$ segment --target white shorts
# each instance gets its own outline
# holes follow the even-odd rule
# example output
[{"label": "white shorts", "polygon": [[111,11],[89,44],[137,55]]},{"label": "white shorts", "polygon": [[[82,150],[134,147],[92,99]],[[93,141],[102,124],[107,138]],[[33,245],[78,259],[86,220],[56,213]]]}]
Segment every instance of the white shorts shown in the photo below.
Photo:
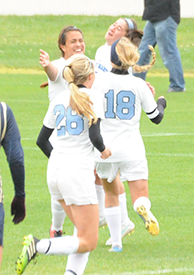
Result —
[{"label": "white shorts", "polygon": [[147,159],[145,158],[144,160],[138,161],[119,162],[109,163],[96,163],[96,171],[99,177],[103,179],[107,179],[108,182],[112,182],[115,178],[117,175],[119,171],[120,175],[120,178],[122,182],[127,181],[133,181],[142,179],[147,180],[148,180],[148,170]]},{"label": "white shorts", "polygon": [[75,163],[70,165],[69,163],[64,164],[57,164],[56,159],[50,158],[48,163],[47,174],[47,181],[50,193],[52,198],[56,200],[64,199],[66,205],[70,205],[74,204],[77,205],[81,205],[98,204],[95,186],[95,181],[94,170],[90,169],[86,169],[80,168],[75,166]]}]

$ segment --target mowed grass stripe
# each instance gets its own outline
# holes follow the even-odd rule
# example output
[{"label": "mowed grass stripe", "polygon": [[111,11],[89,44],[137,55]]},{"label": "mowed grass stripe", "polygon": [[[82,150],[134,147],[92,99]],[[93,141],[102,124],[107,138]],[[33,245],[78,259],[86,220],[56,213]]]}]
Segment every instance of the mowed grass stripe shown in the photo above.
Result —
[{"label": "mowed grass stripe", "polygon": [[[16,68],[18,69],[13,68],[1,67],[0,70],[0,74],[16,74],[33,75],[40,75],[45,74],[44,70],[40,68],[41,69],[24,68]],[[150,71],[149,74],[150,77],[169,77],[169,76],[168,72],[158,71],[155,70],[154,72]],[[194,78],[194,72],[184,72],[184,77],[189,78]]]}]

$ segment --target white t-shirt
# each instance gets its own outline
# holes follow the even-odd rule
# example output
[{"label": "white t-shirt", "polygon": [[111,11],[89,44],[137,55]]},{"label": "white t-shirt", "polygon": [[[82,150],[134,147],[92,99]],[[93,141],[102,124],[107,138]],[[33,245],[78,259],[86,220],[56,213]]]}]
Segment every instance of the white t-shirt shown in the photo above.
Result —
[{"label": "white t-shirt", "polygon": [[106,72],[111,70],[112,68],[110,60],[111,46],[110,46],[106,44],[97,49],[95,57],[95,72],[97,73],[102,72]]},{"label": "white t-shirt", "polygon": [[110,147],[112,154],[113,155],[106,160],[102,160],[99,153],[96,150],[95,159],[96,162],[118,162],[125,161],[140,160],[145,157],[145,150],[142,138],[139,130],[141,113],[142,108],[147,113],[153,113],[147,116],[152,119],[157,116],[159,112],[151,91],[143,80],[129,74],[125,75],[121,75],[109,72],[98,74],[94,83],[94,87],[98,92],[102,93],[104,102],[103,104],[104,112],[104,118],[101,122],[101,133],[106,146]]}]

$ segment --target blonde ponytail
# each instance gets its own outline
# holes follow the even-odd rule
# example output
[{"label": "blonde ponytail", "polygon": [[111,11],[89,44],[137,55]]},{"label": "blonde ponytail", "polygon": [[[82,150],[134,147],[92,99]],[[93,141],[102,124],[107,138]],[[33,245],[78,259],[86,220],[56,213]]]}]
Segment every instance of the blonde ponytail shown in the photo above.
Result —
[{"label": "blonde ponytail", "polygon": [[150,46],[148,46],[152,53],[152,58],[153,58],[150,64],[142,66],[140,66],[136,64],[138,61],[140,57],[139,52],[138,54],[138,49],[128,38],[124,37],[122,37],[118,42],[114,42],[116,43],[115,47],[116,53],[118,56],[120,63],[121,63],[120,66],[115,66],[118,68],[122,70],[128,70],[129,67],[133,67],[133,70],[138,73],[149,70],[154,64],[156,60],[156,55],[153,47],[149,45]]},{"label": "blonde ponytail", "polygon": [[156,55],[154,49],[151,45],[148,45],[148,46],[152,53],[152,62],[151,60],[150,64],[142,66],[140,66],[136,64],[133,66],[133,68],[134,72],[135,72],[139,73],[144,72],[150,69],[155,63],[156,59]]},{"label": "blonde ponytail", "polygon": [[83,55],[77,55],[77,54],[68,59],[69,63],[64,69],[63,72],[63,77],[68,81],[71,93],[70,96],[69,106],[73,109],[72,110],[76,111],[78,115],[83,115],[87,117],[89,121],[89,126],[93,123],[97,123],[97,117],[95,113],[92,108],[93,103],[90,99],[89,95],[79,90],[78,85],[84,84],[84,83],[87,79],[91,73],[94,73],[94,66],[89,58]]}]

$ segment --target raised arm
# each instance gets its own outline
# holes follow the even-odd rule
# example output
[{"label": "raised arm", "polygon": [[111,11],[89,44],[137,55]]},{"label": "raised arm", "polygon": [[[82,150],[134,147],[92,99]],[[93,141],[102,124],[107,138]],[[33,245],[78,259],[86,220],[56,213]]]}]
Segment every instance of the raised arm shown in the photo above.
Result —
[{"label": "raised arm", "polygon": [[40,50],[39,64],[42,65],[42,66],[48,77],[51,81],[55,81],[58,73],[58,69],[50,62],[49,54],[41,49]]}]

